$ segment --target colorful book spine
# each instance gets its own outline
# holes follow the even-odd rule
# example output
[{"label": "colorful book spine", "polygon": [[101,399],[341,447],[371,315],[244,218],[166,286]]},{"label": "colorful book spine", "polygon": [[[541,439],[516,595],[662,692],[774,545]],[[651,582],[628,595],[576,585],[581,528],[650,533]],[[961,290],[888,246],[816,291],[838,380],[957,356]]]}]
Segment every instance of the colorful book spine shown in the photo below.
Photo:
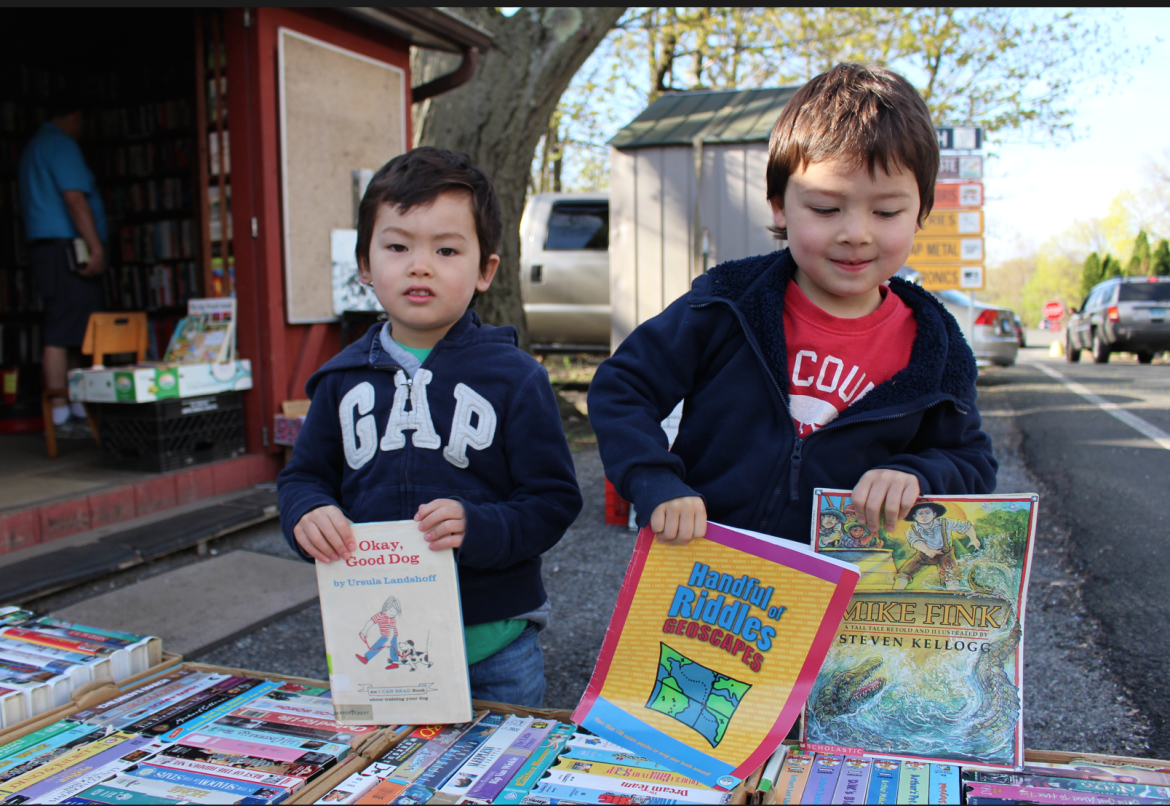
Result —
[{"label": "colorful book spine", "polygon": [[77,723],[70,720],[62,720],[0,746],[0,761],[12,755],[20,752],[76,727]]},{"label": "colorful book spine", "polygon": [[561,750],[566,744],[574,729],[572,725],[558,723],[551,733],[541,743],[529,758],[525,761],[512,779],[496,797],[496,802],[505,804],[518,803],[528,794],[541,777],[555,761]]},{"label": "colorful book spine", "polygon": [[474,722],[449,725],[435,725],[421,726],[413,732],[409,738],[420,738],[426,740],[426,744],[401,761],[395,769],[394,777],[414,781],[419,777],[468,731],[474,726]]},{"label": "colorful book spine", "polygon": [[129,734],[119,732],[80,746],[58,757],[0,785],[0,795],[7,796],[18,792],[55,775],[79,763],[136,737]]},{"label": "colorful book spine", "polygon": [[942,805],[951,804],[960,804],[961,798],[959,767],[957,765],[932,763],[930,771],[930,786],[929,803]]},{"label": "colorful book spine", "polygon": [[340,760],[348,756],[351,750],[350,745],[324,742],[296,737],[282,736],[278,734],[262,732],[224,726],[217,723],[210,723],[201,728],[197,735],[208,735],[221,738],[265,744],[280,747],[322,753],[334,756]]},{"label": "colorful book spine", "polygon": [[[277,803],[289,797],[291,793],[287,790],[269,786],[248,783],[211,776],[156,767],[141,765],[127,771],[124,775],[135,778],[206,791],[210,794],[221,793],[219,803],[223,801],[222,794],[230,795],[233,802],[241,798],[253,803]],[[169,797],[169,793],[161,792],[164,797]]]},{"label": "colorful book spine", "polygon": [[557,724],[554,720],[536,719],[530,724],[467,792],[467,797],[491,801],[507,786],[523,764],[541,744]]},{"label": "colorful book spine", "polygon": [[437,790],[450,778],[488,737],[492,732],[504,722],[505,717],[497,714],[488,714],[452,745],[415,780],[416,784]]},{"label": "colorful book spine", "polygon": [[777,791],[776,798],[777,802],[783,804],[796,804],[800,803],[806,784],[811,772],[811,766],[816,754],[795,750],[788,754],[774,787]]},{"label": "colorful book spine", "polygon": [[815,758],[811,767],[809,776],[800,803],[805,804],[831,804],[844,759],[843,755],[818,753]]},{"label": "colorful book spine", "polygon": [[213,724],[290,737],[298,737],[304,740],[312,740],[349,745],[353,745],[361,740],[363,734],[353,734],[345,732],[335,732],[255,719],[249,719],[230,714],[216,720]]},{"label": "colorful book spine", "polygon": [[913,760],[904,760],[902,766],[898,788],[897,803],[902,804],[927,804],[929,800],[930,763]]},{"label": "colorful book spine", "polygon": [[1096,806],[1100,804],[1152,804],[1167,803],[1164,799],[1145,798],[1099,794],[1066,790],[967,781],[963,785],[968,798],[992,798],[1003,801],[1012,802],[1070,804],[1088,806]]},{"label": "colorful book spine", "polygon": [[304,778],[295,776],[274,774],[248,769],[222,765],[158,754],[150,756],[141,762],[145,765],[179,771],[230,779],[243,782],[286,789],[294,793],[304,787],[306,782]]},{"label": "colorful book spine", "polygon": [[28,802],[59,803],[137,764],[152,752],[152,740],[148,737],[136,737],[76,764],[56,775],[27,788],[19,794]]},{"label": "colorful book spine", "polygon": [[[380,783],[390,777],[395,765],[381,762],[374,762],[364,770],[351,774],[318,800],[323,803],[352,804],[375,788]],[[402,782],[404,788],[409,783],[401,779],[394,779]]]},{"label": "colorful book spine", "polygon": [[331,701],[320,698],[321,702],[298,702],[275,700],[264,696],[251,702],[249,708],[317,719],[335,720],[335,710]]},{"label": "colorful book spine", "polygon": [[212,752],[198,748],[181,745],[171,745],[165,748],[161,756],[191,760],[228,767],[302,778],[307,781],[334,765],[335,760],[326,757],[319,760],[300,763],[283,762],[231,753]]},{"label": "colorful book spine", "polygon": [[859,756],[845,756],[838,782],[833,795],[833,802],[839,804],[864,804],[872,761],[868,758]]},{"label": "colorful book spine", "polygon": [[125,730],[138,733],[151,732],[157,734],[168,732],[174,727],[205,713],[234,695],[226,693],[239,687],[246,688],[256,685],[253,681],[238,677],[231,677],[170,705],[126,726]]},{"label": "colorful book spine", "polygon": [[971,771],[962,773],[965,779],[987,783],[999,783],[1026,787],[1085,792],[1103,795],[1170,801],[1170,787],[1118,782],[1077,779],[1058,776]]},{"label": "colorful book spine", "polygon": [[542,781],[552,784],[568,785],[628,796],[641,796],[646,795],[685,801],[698,804],[721,804],[730,802],[731,793],[707,788],[622,779],[563,770],[550,770]]},{"label": "colorful book spine", "polygon": [[[397,803],[407,788],[412,787],[411,783],[402,779],[392,778],[386,778],[378,781],[364,797],[360,798],[361,803],[376,806],[386,804]],[[414,803],[414,799],[408,798],[407,802]]]},{"label": "colorful book spine", "polygon": [[379,729],[379,726],[359,725],[349,725],[336,722],[332,714],[327,718],[317,718],[265,710],[249,707],[243,707],[231,712],[231,715],[285,725],[310,728],[338,733],[349,733],[355,736],[365,736]]},{"label": "colorful book spine", "polygon": [[536,803],[614,803],[659,804],[676,804],[680,802],[677,798],[669,796],[660,797],[640,795],[635,798],[627,794],[604,790],[589,789],[570,785],[562,785],[540,782],[531,792],[534,797],[521,802]]},{"label": "colorful book spine", "polygon": [[676,772],[643,769],[627,766],[605,764],[562,758],[552,767],[552,772],[565,771],[578,772],[600,776],[684,786],[705,789],[713,788]]},{"label": "colorful book spine", "polygon": [[77,725],[66,731],[55,735],[6,758],[0,764],[0,781],[8,781],[72,749],[93,741],[101,735],[99,729],[86,725]]},{"label": "colorful book spine", "polygon": [[175,798],[164,798],[156,795],[131,791],[104,783],[87,789],[79,796],[69,799],[67,803],[127,804],[131,806],[138,806],[138,804],[178,804],[184,802]]},{"label": "colorful book spine", "polygon": [[262,681],[259,685],[240,694],[215,707],[206,713],[184,722],[178,727],[161,737],[163,742],[175,742],[195,731],[199,730],[202,726],[230,713],[236,709],[269,691],[278,688],[281,684],[275,681]]},{"label": "colorful book spine", "polygon": [[[316,755],[315,751],[308,751],[297,748],[287,748],[258,742],[217,737],[200,731],[187,735],[178,742],[183,745],[217,753],[227,753],[292,763],[314,763],[301,760],[307,755]],[[326,758],[334,759],[337,757],[320,754]]]},{"label": "colorful book spine", "polygon": [[510,715],[485,740],[444,784],[439,788],[440,792],[459,797],[463,796],[491,767],[534,720],[530,717]]},{"label": "colorful book spine", "polygon": [[183,682],[201,679],[206,676],[188,669],[179,668],[141,686],[93,707],[76,713],[73,718],[79,721],[90,721],[94,724],[112,713],[128,710],[156,696],[161,692],[174,686],[182,686]]},{"label": "colorful book spine", "polygon": [[866,799],[866,804],[897,804],[898,784],[901,764],[900,760],[886,759],[874,759],[872,764],[869,785],[867,790]]}]

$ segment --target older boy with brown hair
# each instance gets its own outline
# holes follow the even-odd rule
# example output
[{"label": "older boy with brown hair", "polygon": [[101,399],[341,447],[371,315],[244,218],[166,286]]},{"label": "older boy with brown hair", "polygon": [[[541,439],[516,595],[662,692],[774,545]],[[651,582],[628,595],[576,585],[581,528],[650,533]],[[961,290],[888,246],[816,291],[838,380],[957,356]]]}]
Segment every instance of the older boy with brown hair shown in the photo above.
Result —
[{"label": "older boy with brown hair", "polygon": [[[658,316],[637,328],[599,369],[589,391],[589,409],[608,477],[661,541],[682,544],[705,533],[707,520],[791,538],[808,536],[814,487],[850,488],[858,522],[877,529],[883,517],[889,530],[923,494],[992,492],[997,468],[975,404],[976,362],[956,322],[930,293],[894,277],[910,254],[914,235],[932,207],[939,156],[937,139],[925,104],[907,80],[883,68],[844,63],[810,81],[790,100],[774,126],[769,147],[767,190],[777,234],[789,247],[772,254],[723,263],[695,280],[690,291]],[[670,449],[658,423],[685,398],[678,436]]]}]

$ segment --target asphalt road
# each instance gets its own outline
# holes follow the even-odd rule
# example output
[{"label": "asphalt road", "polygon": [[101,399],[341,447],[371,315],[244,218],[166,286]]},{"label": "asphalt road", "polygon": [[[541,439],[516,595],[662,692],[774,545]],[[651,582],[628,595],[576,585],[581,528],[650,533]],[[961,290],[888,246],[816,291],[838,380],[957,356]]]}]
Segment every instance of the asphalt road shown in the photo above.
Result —
[{"label": "asphalt road", "polygon": [[[1026,350],[1015,367],[994,373],[994,380],[981,391],[980,409],[1010,411],[1021,436],[1019,456],[1044,488],[1041,519],[1066,537],[1069,561],[1080,585],[1083,604],[1094,624],[1091,630],[1108,678],[1117,683],[1137,722],[1145,724],[1150,756],[1170,759],[1170,550],[1166,540],[1170,535],[1170,436],[1170,364],[1163,359],[1142,367],[1131,357],[1115,356],[1108,365],[1072,364],[1039,350]],[[1103,401],[1141,419],[1124,423],[1097,404]],[[1034,580],[1031,595],[1039,592]]]}]

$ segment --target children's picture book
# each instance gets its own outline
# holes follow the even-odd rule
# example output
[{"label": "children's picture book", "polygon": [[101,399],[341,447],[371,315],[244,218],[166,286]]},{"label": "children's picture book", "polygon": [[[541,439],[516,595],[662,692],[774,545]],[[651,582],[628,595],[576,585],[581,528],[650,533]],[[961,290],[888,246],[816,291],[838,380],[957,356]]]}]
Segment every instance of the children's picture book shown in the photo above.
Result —
[{"label": "children's picture book", "polygon": [[235,332],[237,308],[236,299],[232,297],[207,299],[193,299],[188,301],[188,315],[177,323],[163,359],[165,363],[182,364],[219,364],[235,360]]},{"label": "children's picture book", "polygon": [[338,723],[359,725],[464,723],[473,717],[457,573],[452,550],[432,551],[415,521],[410,521],[352,524],[357,548],[351,559],[316,564],[332,697]]},{"label": "children's picture book", "polygon": [[818,553],[857,563],[862,576],[808,699],[803,727],[805,742],[863,749],[872,754],[1006,770],[1023,765],[1022,712],[1023,639],[1029,569],[1038,513],[1036,494],[922,497],[892,532],[858,524],[849,491],[816,490],[812,537]]},{"label": "children's picture book", "polygon": [[603,739],[708,786],[731,790],[766,761],[793,725],[837,630],[859,575],[855,565],[814,553],[805,544],[711,523],[705,537],[679,547],[658,543],[646,528],[639,535],[591,681],[573,716],[574,722]]}]

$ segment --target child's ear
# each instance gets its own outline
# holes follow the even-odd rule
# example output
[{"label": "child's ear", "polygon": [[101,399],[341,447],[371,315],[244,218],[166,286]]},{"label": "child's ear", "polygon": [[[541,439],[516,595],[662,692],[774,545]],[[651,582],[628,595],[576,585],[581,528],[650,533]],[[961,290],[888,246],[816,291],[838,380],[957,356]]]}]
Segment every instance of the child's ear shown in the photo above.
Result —
[{"label": "child's ear", "polygon": [[783,207],[783,199],[774,197],[768,200],[772,210],[774,223],[777,228],[783,230],[787,230],[786,218]]},{"label": "child's ear", "polygon": [[490,286],[498,268],[500,261],[499,255],[494,253],[489,255],[485,263],[481,268],[476,283],[476,288],[478,292],[483,293],[487,291]]},{"label": "child's ear", "polygon": [[372,284],[372,275],[370,269],[369,262],[367,257],[358,257],[358,269],[359,279],[362,284],[368,285]]}]

